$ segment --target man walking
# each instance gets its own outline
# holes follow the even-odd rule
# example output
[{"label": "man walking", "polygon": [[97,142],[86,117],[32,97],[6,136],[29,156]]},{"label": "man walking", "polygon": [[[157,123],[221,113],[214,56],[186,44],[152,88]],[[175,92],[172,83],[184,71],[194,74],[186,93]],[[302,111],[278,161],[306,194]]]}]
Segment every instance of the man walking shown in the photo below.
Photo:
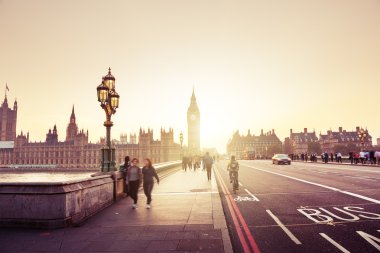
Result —
[{"label": "man walking", "polygon": [[207,152],[204,158],[206,168],[207,172],[207,175],[208,181],[211,181],[211,172],[213,163],[213,159],[212,158],[209,154],[209,152]]}]

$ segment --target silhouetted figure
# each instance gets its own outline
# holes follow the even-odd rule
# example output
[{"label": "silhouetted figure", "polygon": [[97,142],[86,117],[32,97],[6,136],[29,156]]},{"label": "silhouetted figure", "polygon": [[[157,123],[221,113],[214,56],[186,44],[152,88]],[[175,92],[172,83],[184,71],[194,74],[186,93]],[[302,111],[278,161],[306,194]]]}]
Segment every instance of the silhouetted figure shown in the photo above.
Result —
[{"label": "silhouetted figure", "polygon": [[325,163],[328,163],[329,157],[328,153],[326,152],[325,151],[324,157]]},{"label": "silhouetted figure", "polygon": [[209,182],[211,179],[211,172],[213,163],[213,159],[212,158],[209,154],[209,152],[207,152],[204,159],[205,159],[205,164],[207,172],[207,177]]},{"label": "silhouetted figure", "polygon": [[369,159],[371,164],[376,164],[375,151],[373,151],[373,150],[369,152]]},{"label": "silhouetted figure", "polygon": [[355,163],[354,162],[354,157],[353,152],[349,152],[349,159],[351,164]]},{"label": "silhouetted figure", "polygon": [[188,169],[191,170],[192,168],[192,161],[191,157],[189,157],[187,158],[188,162]]},{"label": "silhouetted figure", "polygon": [[188,163],[187,158],[188,157],[184,156],[182,158],[182,168],[186,173],[187,169],[188,164],[186,163]]},{"label": "silhouetted figure", "polygon": [[130,157],[125,155],[124,164],[120,166],[120,171],[122,172],[123,176],[123,192],[127,194],[127,197],[129,194],[128,187],[127,176],[127,172],[130,166],[131,166]]}]

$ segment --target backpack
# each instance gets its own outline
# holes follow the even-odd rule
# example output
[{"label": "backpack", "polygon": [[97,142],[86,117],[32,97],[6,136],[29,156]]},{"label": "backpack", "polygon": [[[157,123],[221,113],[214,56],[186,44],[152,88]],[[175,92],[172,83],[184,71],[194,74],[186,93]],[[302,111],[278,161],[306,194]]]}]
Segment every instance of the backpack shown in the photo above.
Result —
[{"label": "backpack", "polygon": [[233,171],[237,171],[239,169],[239,165],[237,161],[233,161],[235,162],[231,162],[230,165],[230,170]]},{"label": "backpack", "polygon": [[213,161],[211,157],[207,157],[206,156],[205,161],[206,166],[212,166],[213,162]]}]

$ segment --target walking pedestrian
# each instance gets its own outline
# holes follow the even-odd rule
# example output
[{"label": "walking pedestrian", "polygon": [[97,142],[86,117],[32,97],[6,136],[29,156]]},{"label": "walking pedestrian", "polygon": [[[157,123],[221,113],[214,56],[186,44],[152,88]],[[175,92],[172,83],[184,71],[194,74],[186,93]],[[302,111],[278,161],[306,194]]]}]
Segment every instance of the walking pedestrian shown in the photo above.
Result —
[{"label": "walking pedestrian", "polygon": [[154,177],[156,180],[158,185],[159,183],[159,178],[155,169],[152,165],[152,164],[151,160],[147,158],[147,159],[144,160],[144,166],[142,170],[143,180],[143,184],[144,194],[146,195],[147,199],[147,204],[146,208],[149,209],[151,208],[151,204],[152,198],[151,196],[154,184]]},{"label": "walking pedestrian", "polygon": [[351,163],[351,166],[354,162],[354,152],[349,152],[349,159]]},{"label": "walking pedestrian", "polygon": [[188,163],[188,168],[190,172],[192,168],[192,159],[190,155],[187,159]]},{"label": "walking pedestrian", "polygon": [[187,165],[188,161],[187,163],[187,158],[188,157],[184,156],[182,158],[182,168],[186,173],[187,169]]},{"label": "walking pedestrian", "polygon": [[131,166],[130,157],[125,155],[124,164],[120,166],[120,171],[122,172],[123,178],[123,192],[126,193],[127,196],[129,196],[128,185],[127,176],[127,172],[130,166]]},{"label": "walking pedestrian", "polygon": [[325,151],[324,158],[324,162],[327,163],[328,163],[329,157],[328,153],[326,152]]},{"label": "walking pedestrian", "polygon": [[362,165],[363,164],[365,163],[365,152],[363,151],[362,150],[359,154]]},{"label": "walking pedestrian", "polygon": [[138,194],[139,186],[140,188],[142,174],[141,169],[138,165],[138,160],[137,158],[133,158],[132,163],[127,172],[127,177],[129,189],[129,195],[133,200],[134,202],[132,206],[132,210],[137,208]]},{"label": "walking pedestrian", "polygon": [[207,172],[207,177],[208,181],[211,181],[211,173],[213,162],[213,160],[209,154],[209,152],[207,152],[204,159],[205,159],[205,164]]},{"label": "walking pedestrian", "polygon": [[337,153],[337,163],[342,163],[342,153],[338,152]]}]

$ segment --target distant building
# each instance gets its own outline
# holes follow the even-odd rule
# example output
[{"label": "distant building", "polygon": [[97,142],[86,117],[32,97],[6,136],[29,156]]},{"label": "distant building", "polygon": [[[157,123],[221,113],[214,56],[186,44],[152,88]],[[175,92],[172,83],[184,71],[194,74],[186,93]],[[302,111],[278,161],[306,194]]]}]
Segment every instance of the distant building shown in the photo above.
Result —
[{"label": "distant building", "polygon": [[[53,165],[61,168],[84,169],[89,169],[100,168],[101,149],[105,144],[104,139],[97,143],[92,143],[88,141],[88,131],[79,130],[76,120],[75,112],[73,106],[69,123],[66,130],[66,136],[65,141],[58,141],[58,131],[56,125],[47,132],[45,142],[29,142],[29,132],[25,135],[22,131],[13,141],[0,141],[0,166],[15,165]],[[173,129],[165,130],[161,128],[161,140],[153,140],[153,130],[149,129],[147,131],[140,129],[137,143],[137,134],[131,135],[129,143],[119,141],[114,143],[116,150],[116,163],[121,164],[124,160],[125,156],[135,157],[141,160],[145,158],[151,158],[153,163],[158,163],[175,160],[178,160],[180,156],[180,145],[175,143]],[[12,118],[15,123],[16,119]]]},{"label": "distant building", "polygon": [[[343,130],[343,128],[339,126],[339,130],[336,132],[330,130],[324,135],[320,134],[319,142],[320,142],[323,151],[327,151],[329,153],[333,153],[340,150],[334,150],[338,147],[350,147],[360,149],[362,146],[361,141],[358,134],[360,130],[360,127],[356,127],[356,131],[349,131]],[[368,131],[369,130],[365,130],[367,136],[364,141],[364,145],[363,148],[372,148],[372,138]]]},{"label": "distant building", "polygon": [[0,108],[0,141],[15,141],[16,137],[16,132],[17,114],[18,105],[17,107],[17,101],[14,102],[13,109],[8,106],[8,100],[6,94],[3,102]]},{"label": "distant building", "polygon": [[120,144],[128,144],[128,135],[126,134],[121,134],[120,137]]},{"label": "distant building", "polygon": [[314,142],[318,142],[318,138],[315,132],[316,131],[310,132],[307,131],[309,130],[305,127],[303,132],[293,132],[293,129],[290,129],[290,136],[285,139],[284,145],[285,153],[290,154],[298,154],[307,153],[308,151],[309,144]]},{"label": "distant building", "polygon": [[240,135],[238,130],[232,136],[227,145],[227,151],[228,155],[235,155],[239,159],[244,159],[253,157],[256,158],[268,157],[273,155],[272,153],[282,152],[282,143],[273,130],[266,133],[262,130],[260,135],[256,136],[251,134],[249,129],[247,135]]},{"label": "distant building", "polygon": [[377,146],[380,147],[380,138],[377,138]]}]

